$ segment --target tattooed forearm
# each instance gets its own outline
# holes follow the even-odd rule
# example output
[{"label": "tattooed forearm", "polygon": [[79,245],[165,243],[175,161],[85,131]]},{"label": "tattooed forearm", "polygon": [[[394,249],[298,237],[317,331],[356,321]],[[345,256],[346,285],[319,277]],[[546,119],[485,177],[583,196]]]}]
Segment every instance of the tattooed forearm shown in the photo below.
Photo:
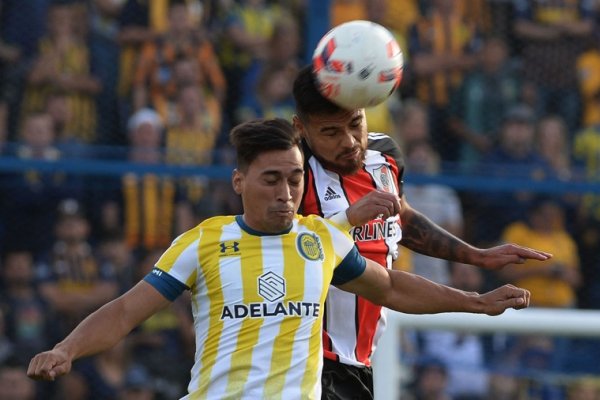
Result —
[{"label": "tattooed forearm", "polygon": [[434,223],[422,214],[413,209],[402,214],[402,239],[400,243],[404,246],[414,251],[425,255],[448,260],[468,263],[471,257],[474,248]]}]

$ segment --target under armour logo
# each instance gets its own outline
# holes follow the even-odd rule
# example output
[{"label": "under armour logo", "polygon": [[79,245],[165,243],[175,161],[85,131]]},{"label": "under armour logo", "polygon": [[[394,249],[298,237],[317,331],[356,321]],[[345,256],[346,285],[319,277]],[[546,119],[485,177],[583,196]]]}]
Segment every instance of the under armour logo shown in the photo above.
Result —
[{"label": "under armour logo", "polygon": [[220,252],[223,253],[230,252],[235,253],[239,252],[239,242],[235,241],[232,241],[228,242],[221,242],[220,245]]},{"label": "under armour logo", "polygon": [[332,188],[328,186],[325,193],[324,200],[327,201],[341,198],[341,196],[335,192]]}]

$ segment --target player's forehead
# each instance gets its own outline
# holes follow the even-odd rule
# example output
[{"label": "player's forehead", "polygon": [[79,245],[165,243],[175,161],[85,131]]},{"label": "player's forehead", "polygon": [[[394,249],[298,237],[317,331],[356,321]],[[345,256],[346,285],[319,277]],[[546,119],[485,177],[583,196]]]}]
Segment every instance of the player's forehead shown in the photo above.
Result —
[{"label": "player's forehead", "polygon": [[343,110],[337,113],[331,114],[313,114],[309,116],[309,123],[311,127],[318,130],[323,128],[339,126],[344,126],[358,119],[364,119],[364,109],[356,109],[354,110],[348,110],[350,111]]},{"label": "player's forehead", "polygon": [[253,162],[249,165],[249,169],[257,175],[263,175],[268,174],[288,176],[296,174],[303,174],[303,156],[301,151],[297,145],[292,148],[287,150],[278,150],[266,151],[259,154]]}]

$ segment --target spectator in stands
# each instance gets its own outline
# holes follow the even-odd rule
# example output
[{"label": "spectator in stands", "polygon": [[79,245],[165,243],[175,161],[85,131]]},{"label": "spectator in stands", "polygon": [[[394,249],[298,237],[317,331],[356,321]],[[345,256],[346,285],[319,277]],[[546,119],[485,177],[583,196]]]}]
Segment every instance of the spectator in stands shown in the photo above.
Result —
[{"label": "spectator in stands", "polygon": [[593,377],[583,377],[576,379],[572,382],[568,384],[567,391],[567,400],[600,400],[600,383],[597,378]]},{"label": "spectator in stands", "polygon": [[429,121],[429,116],[427,108],[422,102],[414,98],[403,100],[395,118],[397,130],[393,135],[394,139],[402,146],[407,146],[414,142],[427,141],[431,141]]},{"label": "spectator in stands", "polygon": [[413,368],[414,372],[412,381],[409,388],[403,394],[402,399],[411,400],[453,400],[447,395],[448,377],[448,371],[447,367],[442,360],[432,357],[425,356],[418,360]]},{"label": "spectator in stands", "polygon": [[585,51],[580,54],[576,61],[576,65],[579,88],[579,93],[583,104],[582,123],[582,127],[585,128],[596,126],[600,126],[600,32],[597,28]]},{"label": "spectator in stands", "polygon": [[476,167],[481,157],[492,149],[498,128],[501,124],[503,116],[508,110],[519,102],[521,97],[521,85],[518,74],[509,58],[509,50],[505,41],[498,37],[491,37],[485,40],[480,56],[480,60],[478,68],[467,76],[455,93],[450,104],[450,118],[451,132],[458,137],[460,150],[459,160],[464,171],[470,171]]},{"label": "spectator in stands", "polygon": [[514,222],[505,229],[501,239],[506,242],[517,242],[533,248],[544,248],[553,252],[553,257],[552,261],[543,265],[534,261],[527,261],[522,265],[509,265],[497,272],[500,278],[506,282],[527,288],[532,294],[531,306],[546,307],[571,308],[576,307],[576,291],[581,283],[580,268],[577,245],[574,239],[565,229],[564,212],[559,203],[550,197],[539,197],[533,201],[526,220]]},{"label": "spectator in stands", "polygon": [[62,158],[70,159],[77,158],[84,158],[91,153],[90,148],[83,142],[79,138],[77,134],[69,130],[73,128],[73,114],[69,104],[69,97],[68,93],[61,91],[48,92],[44,111],[52,118],[52,124],[56,138],[56,146],[60,151]]},{"label": "spectator in stands", "polygon": [[517,356],[517,363],[515,371],[523,387],[522,392],[522,396],[527,399],[562,399],[565,397],[562,385],[557,380],[549,379],[544,379],[544,374],[556,371],[552,361],[556,359],[558,350],[557,345],[559,339],[553,339],[547,336],[520,336],[514,350]]},{"label": "spectator in stands", "polygon": [[[456,192],[446,185],[431,184],[404,184],[404,193],[410,204],[414,204],[415,209],[425,215],[435,223],[454,235],[462,238],[463,224],[461,204]],[[406,170],[411,174],[432,176],[439,173],[440,157],[428,141],[418,141],[405,146]],[[412,264],[412,272],[442,284],[449,284],[448,262],[442,259],[434,258],[414,252],[411,256]]]},{"label": "spectator in stands", "polygon": [[208,165],[212,164],[214,146],[221,127],[220,114],[207,111],[208,105],[201,89],[193,85],[181,86],[178,91],[177,114],[173,122],[166,127],[166,139],[167,163],[181,165]]},{"label": "spectator in stands", "polygon": [[24,363],[33,356],[56,341],[58,337],[54,325],[56,321],[52,312],[47,303],[41,297],[34,283],[34,261],[31,253],[27,251],[12,250],[5,254],[0,272],[2,291],[0,295],[0,309],[5,309],[6,334],[14,347],[14,356]]},{"label": "spectator in stands", "polygon": [[582,1],[559,0],[550,2],[540,1],[516,0],[515,5],[514,33],[523,45],[520,55],[523,61],[523,75],[526,80],[535,84],[537,92],[536,112],[540,117],[549,113],[560,114],[565,120],[570,132],[575,132],[580,126],[580,100],[577,88],[576,63],[577,58],[581,53],[585,44],[592,34],[595,12],[593,2]]},{"label": "spectator in stands", "polygon": [[460,14],[465,22],[470,26],[474,26],[482,36],[489,36],[495,33],[494,31],[495,27],[494,15],[494,7],[498,6],[487,0],[468,0],[466,1],[458,1],[457,6]]},{"label": "spectator in stands", "polygon": [[145,367],[139,366],[134,366],[129,369],[126,374],[124,383],[119,393],[118,400],[154,400],[156,393],[152,379]]},{"label": "spectator in stands", "polygon": [[301,40],[298,22],[288,15],[283,15],[275,21],[272,32],[266,45],[266,53],[264,58],[254,58],[243,79],[240,95],[243,102],[245,97],[252,97],[256,86],[265,69],[272,68],[284,68],[297,69],[300,65]]},{"label": "spectator in stands", "polygon": [[59,398],[66,400],[99,400],[116,399],[120,390],[124,385],[126,380],[128,371],[134,366],[130,354],[130,348],[129,339],[121,341],[112,348],[97,355],[80,360],[73,364],[73,369],[69,375],[57,382]]},{"label": "spectator in stands", "polygon": [[[214,107],[208,102],[202,90],[191,83],[180,87],[179,91],[176,117],[166,129],[166,162],[170,164],[190,166],[199,165],[210,166],[216,157],[215,143],[220,132],[221,122],[220,106]],[[183,205],[176,209],[177,215],[175,219],[179,222],[175,230],[182,232],[190,229],[198,223],[201,216],[216,213],[215,203],[212,198],[215,188],[221,184],[199,174],[176,178],[177,190]]]},{"label": "spectator in stands", "polygon": [[[484,176],[499,179],[503,178],[508,179],[542,180],[550,176],[549,167],[535,149],[535,123],[533,111],[526,106],[520,105],[512,108],[507,112],[500,128],[498,143],[487,156],[482,159],[477,171]],[[529,190],[521,188],[510,191],[506,190],[492,190],[477,194],[477,208],[474,212],[480,215],[494,215],[493,219],[488,218],[475,229],[475,234],[482,242],[494,242],[499,239],[501,233],[507,224],[518,220],[522,221],[526,220],[527,211],[533,195]]]},{"label": "spectator in stands", "polygon": [[119,294],[123,294],[133,286],[135,282],[135,267],[136,261],[135,256],[127,244],[124,234],[121,229],[106,235],[99,240],[98,247],[99,258],[103,262],[110,264],[115,273],[116,279],[119,285]]},{"label": "spectator in stands", "polygon": [[235,117],[235,111],[238,107],[241,99],[241,94],[239,90],[254,59],[264,59],[268,53],[269,42],[272,36],[276,21],[282,16],[282,9],[264,0],[242,0],[234,3],[225,16],[222,25],[222,34],[218,42],[220,62],[225,74],[228,85],[225,105],[223,109],[226,124],[225,129],[235,125],[239,122]]},{"label": "spectator in stands", "polygon": [[[3,216],[2,221],[5,225],[5,238],[1,241],[6,248],[24,248],[33,252],[35,257],[48,250],[52,240],[51,236],[45,233],[52,231],[57,206],[60,200],[69,197],[77,198],[82,195],[82,185],[80,179],[57,172],[49,172],[39,171],[33,168],[29,168],[23,172],[5,174],[2,178],[3,185],[10,192],[10,196],[5,197],[1,209]],[[57,145],[50,115],[43,113],[35,113],[25,117],[16,147],[7,153],[23,161],[38,161],[53,162],[59,160],[62,154]]]},{"label": "spectator in stands", "polygon": [[536,135],[536,145],[540,154],[549,165],[555,178],[564,181],[570,181],[573,177],[571,154],[571,143],[567,125],[562,117],[557,115],[550,115],[540,119],[537,124]]},{"label": "spectator in stands", "polygon": [[25,77],[31,61],[37,50],[38,41],[42,36],[46,28],[45,21],[48,7],[52,0],[33,0],[25,2],[18,0],[2,0],[0,4],[0,43],[2,48],[0,58],[0,133],[8,134],[13,141],[18,128],[18,117]]},{"label": "spectator in stands", "polygon": [[98,118],[97,126],[98,142],[105,144],[119,144],[121,129],[119,122],[119,113],[117,92],[119,75],[119,63],[121,48],[118,40],[119,36],[119,18],[126,1],[93,0],[89,2],[89,29],[88,40],[91,57],[90,64],[94,73],[102,83],[102,88],[96,97],[96,103]]},{"label": "spectator in stands", "polygon": [[181,94],[187,90],[190,86],[194,86],[199,93],[198,98],[201,103],[194,106],[202,105],[201,119],[215,131],[219,131],[222,123],[222,108],[221,104],[216,97],[207,93],[203,86],[201,75],[197,62],[194,58],[186,57],[181,57],[174,62],[173,69],[173,79],[176,90],[176,94],[173,99],[169,99],[167,117],[165,121],[167,128],[180,123],[184,117],[183,116],[182,101]]},{"label": "spectator in stands", "polygon": [[[420,332],[421,356],[440,359],[447,368],[447,394],[454,400],[469,400],[484,399],[488,391],[488,376],[486,371],[483,342],[480,336],[466,332],[461,332],[436,330]],[[484,276],[481,269],[471,265],[453,262],[451,266],[451,273],[450,286],[463,290],[474,292],[481,292],[486,290],[484,286]]]},{"label": "spectator in stands", "polygon": [[458,142],[450,133],[447,127],[448,108],[452,93],[462,82],[464,73],[472,70],[476,63],[476,53],[480,46],[478,34],[475,28],[465,23],[461,17],[456,0],[433,0],[427,14],[411,27],[409,39],[409,50],[416,81],[416,95],[428,108],[431,130],[435,147],[440,154],[443,160],[456,161],[458,157]]},{"label": "spectator in stands", "polygon": [[[285,84],[280,80],[285,79],[292,81],[300,66],[300,56],[301,44],[298,23],[291,16],[283,15],[274,23],[272,32],[266,45],[266,53],[264,58],[255,58],[246,72],[242,83],[239,108],[236,112],[239,121],[245,121],[254,117],[252,116],[277,115],[286,118],[291,117],[289,109],[291,90],[291,84]],[[286,109],[282,114],[282,111],[274,113],[268,109],[273,107]],[[271,76],[279,82],[272,85],[268,82]]]},{"label": "spectator in stands", "polygon": [[[182,220],[183,216],[193,215],[190,204],[177,189],[176,180],[166,174],[129,172],[115,180],[110,180],[105,185],[99,207],[101,211],[98,217],[99,232],[101,236],[123,229],[126,241],[130,249],[135,250],[162,248],[169,245],[174,234],[182,233],[181,228],[189,226],[190,220]],[[142,109],[131,116],[128,124],[130,145],[126,159],[128,162],[144,166],[153,165],[157,166],[164,163],[163,129],[164,125],[159,115],[151,109]]]},{"label": "spectator in stands", "polygon": [[10,359],[0,363],[0,400],[34,400],[37,398],[37,394],[35,382],[27,377],[27,371],[26,367],[14,359]]},{"label": "spectator in stands", "polygon": [[284,65],[284,66],[271,65],[262,69],[257,81],[252,95],[248,96],[242,100],[237,112],[237,121],[244,122],[258,118],[283,118],[290,121],[295,114],[295,103],[292,94],[292,84],[298,70],[295,66]]},{"label": "spectator in stands", "polygon": [[59,336],[72,329],[82,318],[101,305],[114,298],[118,293],[118,288],[113,269],[107,264],[101,264],[94,249],[89,242],[90,225],[80,203],[72,199],[66,199],[59,204],[58,217],[55,227],[55,240],[51,250],[42,261],[38,267],[39,290],[42,296],[57,314],[57,324],[60,328]]},{"label": "spectator in stands", "polygon": [[[579,246],[583,278],[583,286],[579,293],[582,307],[600,309],[600,280],[597,275],[600,270],[600,252],[597,251],[600,234],[600,195],[593,193],[586,193],[582,197],[577,218],[577,242]],[[600,176],[600,131],[600,125],[595,125],[579,131],[574,138],[573,155],[576,162],[583,166],[582,175],[589,184],[596,185]]]},{"label": "spectator in stands", "polygon": [[489,390],[486,400],[513,400],[519,398],[521,390],[519,381],[515,374],[509,371],[501,370],[494,370],[490,372],[489,381]]},{"label": "spectator in stands", "polygon": [[[537,150],[549,167],[549,174],[548,178],[568,182],[575,179],[579,180],[581,177],[577,175],[573,163],[572,156],[570,135],[564,119],[557,115],[549,115],[539,120],[537,124],[536,135],[536,144]],[[581,196],[575,193],[567,193],[561,195],[557,195],[564,209],[566,217],[567,230],[573,233],[576,225],[576,219],[581,200]]]},{"label": "spectator in stands", "polygon": [[[171,392],[166,398],[178,398],[184,394],[186,386],[189,381],[189,371],[193,364],[195,347],[195,336],[188,296],[181,296],[171,306],[158,312],[145,321],[131,333],[132,355],[136,362],[145,366],[155,381],[160,381],[162,388],[159,390]],[[138,279],[143,277],[153,269],[162,251],[156,250],[148,252],[141,258],[137,269]]]},{"label": "spectator in stands", "polygon": [[48,33],[40,40],[38,54],[29,73],[27,86],[22,105],[22,115],[43,109],[49,92],[58,90],[68,94],[69,106],[72,113],[71,125],[67,130],[75,134],[81,141],[89,143],[94,142],[96,138],[96,110],[94,97],[101,89],[101,84],[91,73],[89,48],[87,48],[83,38],[76,35],[74,31],[74,24],[73,7],[70,3],[56,2],[51,4],[47,18]]},{"label": "spectator in stands", "polygon": [[134,109],[138,110],[145,107],[153,107],[165,121],[168,115],[169,102],[173,102],[177,94],[177,83],[174,79],[174,65],[178,59],[183,58],[193,60],[198,73],[198,83],[207,98],[214,97],[220,102],[225,98],[226,81],[211,42],[204,31],[199,31],[193,26],[188,11],[186,3],[182,0],[170,2],[168,10],[169,17],[167,30],[155,39],[145,44],[141,52],[134,82]]},{"label": "spectator in stands", "polygon": [[[142,46],[156,37],[158,30],[153,29],[150,19],[150,8],[154,2],[141,2],[137,0],[126,0],[118,18],[119,28],[117,40],[119,45],[120,51],[118,65],[117,87],[116,92],[118,100],[119,132],[127,132],[127,121],[129,117],[133,112],[132,94],[137,62]],[[115,143],[124,145],[127,144],[127,135],[122,135]]]}]

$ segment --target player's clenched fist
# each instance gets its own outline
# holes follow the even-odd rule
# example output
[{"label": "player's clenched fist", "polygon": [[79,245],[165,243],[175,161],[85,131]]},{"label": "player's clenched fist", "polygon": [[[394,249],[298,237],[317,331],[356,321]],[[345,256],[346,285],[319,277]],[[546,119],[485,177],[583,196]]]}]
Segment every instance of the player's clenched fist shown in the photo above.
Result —
[{"label": "player's clenched fist", "polygon": [[346,215],[350,224],[354,226],[360,226],[378,217],[385,219],[391,216],[399,214],[401,210],[401,202],[399,197],[394,193],[390,193],[380,190],[376,190],[369,193],[349,207],[346,211]]},{"label": "player's clenched fist", "polygon": [[38,380],[49,380],[51,381],[60,376],[70,372],[72,363],[70,357],[63,351],[59,349],[53,349],[53,350],[40,353],[33,358],[30,363],[26,374],[31,378]]},{"label": "player's clenched fist", "polygon": [[502,314],[507,308],[522,309],[529,306],[530,298],[530,292],[527,290],[508,284],[481,295],[480,296],[483,308],[482,313],[493,316]]}]

